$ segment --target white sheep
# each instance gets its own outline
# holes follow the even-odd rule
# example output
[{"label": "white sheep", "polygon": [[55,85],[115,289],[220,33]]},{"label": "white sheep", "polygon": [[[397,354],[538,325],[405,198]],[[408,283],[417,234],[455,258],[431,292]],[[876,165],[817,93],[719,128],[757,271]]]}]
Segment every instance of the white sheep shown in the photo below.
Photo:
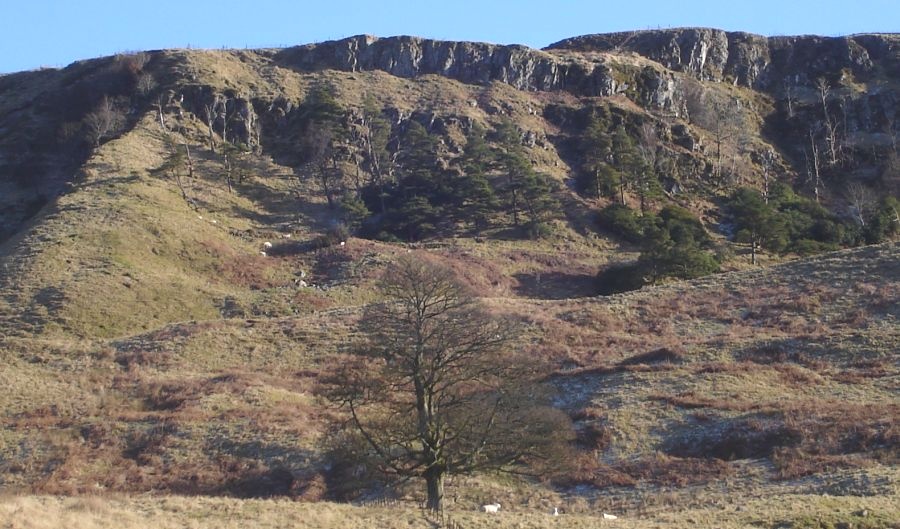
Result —
[{"label": "white sheep", "polygon": [[268,249],[272,248],[272,243],[268,241],[264,241],[266,242],[263,242],[263,248]]},{"label": "white sheep", "polygon": [[618,518],[617,516],[611,514],[603,513],[602,514],[603,519],[608,520],[614,520]]},{"label": "white sheep", "polygon": [[483,512],[488,513],[497,513],[500,509],[501,505],[498,503],[495,503],[491,504],[487,504],[482,506],[482,508]]}]

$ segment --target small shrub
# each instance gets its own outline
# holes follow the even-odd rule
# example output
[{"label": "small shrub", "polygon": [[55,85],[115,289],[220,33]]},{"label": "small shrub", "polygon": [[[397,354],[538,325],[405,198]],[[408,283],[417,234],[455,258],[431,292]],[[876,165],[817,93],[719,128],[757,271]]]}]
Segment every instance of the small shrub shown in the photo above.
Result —
[{"label": "small shrub", "polygon": [[344,224],[335,224],[324,233],[314,238],[309,243],[312,248],[318,250],[332,247],[346,241],[350,235],[349,231]]},{"label": "small shrub", "polygon": [[551,476],[549,482],[558,487],[573,487],[585,485],[598,488],[615,487],[633,487],[638,484],[635,479],[622,471],[600,462],[596,455],[592,452],[580,452],[568,462],[567,468],[562,468]]},{"label": "small shrub", "polygon": [[528,238],[533,240],[549,238],[552,234],[552,229],[550,225],[541,221],[531,221],[525,227]]},{"label": "small shrub", "polygon": [[775,448],[798,445],[802,439],[801,432],[787,426],[780,420],[757,418],[736,420],[730,424],[721,432],[709,433],[707,438],[686,440],[673,445],[665,452],[680,457],[710,457],[727,461],[742,459],[767,457],[772,454]]},{"label": "small shrub", "polygon": [[643,239],[645,227],[649,221],[649,217],[642,217],[637,214],[636,211],[626,206],[615,203],[603,208],[598,215],[598,224],[601,228],[614,234],[629,242],[636,243],[640,243]]},{"label": "small shrub", "polygon": [[801,239],[796,241],[794,241],[788,249],[801,256],[807,256],[839,249],[839,244],[822,242],[810,239]]},{"label": "small shrub", "polygon": [[609,428],[605,424],[593,422],[582,426],[576,430],[576,443],[580,446],[586,449],[598,451],[606,450],[610,446],[612,439],[612,434]]},{"label": "small shrub", "polygon": [[644,282],[640,268],[636,263],[613,264],[600,272],[597,277],[596,282],[598,295],[608,295],[630,291],[639,289],[644,286]]},{"label": "small shrub", "polygon": [[854,468],[866,465],[867,461],[861,458],[850,457],[843,455],[818,455],[810,454],[799,448],[791,447],[776,448],[772,455],[772,461],[777,470],[777,479],[794,479],[819,473],[832,471],[847,468]]},{"label": "small shrub", "polygon": [[655,456],[632,462],[617,465],[616,469],[636,480],[664,486],[685,486],[705,483],[725,477],[732,473],[731,465],[719,459],[701,458],[684,458],[674,457],[664,454],[656,454]]}]

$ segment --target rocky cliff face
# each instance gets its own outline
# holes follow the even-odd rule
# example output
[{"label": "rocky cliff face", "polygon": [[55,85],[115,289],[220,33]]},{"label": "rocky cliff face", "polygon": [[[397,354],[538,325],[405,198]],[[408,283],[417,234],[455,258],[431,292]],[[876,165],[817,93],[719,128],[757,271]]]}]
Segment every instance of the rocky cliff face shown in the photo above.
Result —
[{"label": "rocky cliff face", "polygon": [[565,90],[579,95],[598,96],[616,93],[617,86],[608,67],[602,64],[589,65],[561,58],[552,54],[518,45],[501,46],[483,43],[439,41],[404,36],[380,39],[372,36],[357,36],[346,39],[286,49],[276,55],[276,61],[285,66],[304,71],[316,71],[330,69],[349,71],[381,70],[400,77],[409,78],[427,74],[434,74],[473,84],[487,84],[493,81],[503,82],[522,90],[546,91]]},{"label": "rocky cliff face", "polygon": [[776,90],[786,82],[797,85],[808,84],[822,76],[839,76],[843,72],[864,79],[878,73],[900,78],[900,35],[876,34],[833,38],[814,36],[772,37],[703,28],[681,29],[627,32],[581,36],[560,41],[541,51],[518,45],[505,46],[482,43],[439,41],[410,37],[379,38],[363,36],[287,49],[277,54],[277,60],[287,66],[306,71],[333,69],[348,71],[379,70],[407,78],[425,74],[437,74],[468,83],[504,82],[523,90],[566,90],[577,95],[604,96],[623,91],[608,65],[575,60],[549,51],[592,52],[634,52],[669,69],[690,74],[701,80],[725,81],[760,90]]},{"label": "rocky cliff face", "polygon": [[[541,51],[517,45],[502,46],[483,43],[438,41],[412,37],[379,38],[364,36],[285,49],[274,55],[276,63],[295,70],[310,72],[332,69],[347,71],[379,70],[404,78],[435,74],[471,84],[506,83],[520,90],[537,91],[565,91],[578,96],[607,96],[624,93],[640,105],[679,113],[684,106],[677,79],[672,73],[654,67],[634,68],[610,58],[617,53],[635,53],[672,71],[687,74],[703,81],[726,82],[766,92],[781,98],[787,90],[799,87],[812,87],[820,77],[835,85],[849,78],[863,82],[874,79],[900,79],[900,35],[876,34],[834,38],[813,36],[772,37],[702,28],[628,32],[582,36],[560,41]],[[609,56],[584,55],[601,51]]]},{"label": "rocky cliff face", "polygon": [[564,40],[549,46],[548,50],[623,52],[633,52],[659,63],[672,70],[689,73],[702,80],[726,81],[760,90],[775,90],[786,81],[795,84],[810,83],[819,77],[838,75],[846,71],[860,78],[870,77],[879,71],[891,77],[900,77],[900,35],[877,34],[830,38],[817,36],[767,37],[745,33],[701,28],[686,28],[669,30],[628,32],[582,36]]},{"label": "rocky cliff face", "polygon": [[[302,90],[287,94],[262,70],[277,66],[298,72],[343,71],[382,71],[405,79],[431,74],[473,85],[504,83],[526,92],[566,92],[579,97],[627,96],[636,105],[629,107],[637,114],[651,113],[680,129],[676,143],[692,153],[703,153],[702,135],[690,129],[709,128],[690,116],[689,106],[702,107],[699,95],[712,94],[729,101],[737,99],[750,122],[760,122],[766,136],[756,135],[759,145],[771,143],[798,175],[804,172],[812,134],[819,143],[826,140],[857,153],[833,171],[882,174],[888,157],[895,157],[900,131],[900,90],[900,34],[875,34],[833,38],[813,36],[771,37],[701,28],[581,35],[539,50],[517,45],[440,41],[411,37],[382,38],[363,36],[278,50],[223,52],[218,60],[242,64],[240,81],[227,67],[216,74],[226,81],[215,82],[203,76],[216,69],[208,64],[205,70],[186,66],[190,52],[158,60],[151,58],[159,54],[142,54],[150,63],[138,65],[127,57],[90,60],[63,69],[13,74],[0,78],[0,146],[0,241],[63,189],[92,150],[83,139],[86,116],[105,96],[116,100],[131,127],[140,114],[160,106],[176,115],[193,114],[219,135],[257,151],[262,150],[261,130],[275,130],[302,99]],[[429,128],[443,120],[461,120],[461,116],[439,116],[443,109],[423,108]],[[824,103],[814,84],[824,77],[831,92]],[[760,98],[748,91],[734,91],[726,82],[766,93]],[[580,133],[570,122],[557,126],[567,134]],[[152,80],[148,93],[140,92],[141,77]],[[261,93],[253,79],[270,87]],[[166,89],[154,92],[157,83]]]},{"label": "rocky cliff face", "polygon": [[[280,66],[305,73],[332,69],[351,72],[377,70],[405,78],[433,74],[480,86],[499,81],[525,91],[564,91],[583,98],[623,94],[645,111],[692,122],[691,126],[704,128],[704,124],[692,118],[690,109],[711,105],[709,98],[736,102],[745,123],[758,121],[768,136],[759,143],[770,143],[800,175],[804,170],[810,141],[831,143],[830,167],[836,172],[873,175],[884,173],[885,153],[863,154],[873,150],[895,149],[900,115],[896,110],[900,94],[895,87],[900,78],[900,34],[872,34],[841,37],[801,36],[773,37],[703,28],[679,29],[588,35],[560,41],[541,51],[517,45],[438,41],[412,37],[379,38],[364,36],[285,49],[274,54],[272,60]],[[727,83],[764,93],[766,103],[759,107],[750,92],[737,93],[719,85]],[[838,161],[837,144],[846,154]]]}]

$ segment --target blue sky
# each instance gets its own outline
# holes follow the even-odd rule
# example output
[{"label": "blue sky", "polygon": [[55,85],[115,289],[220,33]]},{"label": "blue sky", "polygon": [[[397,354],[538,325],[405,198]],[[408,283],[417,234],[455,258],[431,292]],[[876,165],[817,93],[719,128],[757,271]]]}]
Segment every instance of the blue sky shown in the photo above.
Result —
[{"label": "blue sky", "polygon": [[408,1],[390,0],[351,1],[197,0],[105,0],[0,0],[0,72],[10,72],[46,66],[59,67],[76,60],[127,51],[179,47],[214,48],[279,47],[340,38],[363,33],[384,36],[410,34],[439,39],[518,43],[540,48],[568,36],[624,30],[692,26],[712,27],[771,35],[815,34],[840,35],[864,32],[900,32],[900,0],[746,0],[737,3],[726,0],[627,0],[607,1],[533,0],[501,1],[479,0]]}]

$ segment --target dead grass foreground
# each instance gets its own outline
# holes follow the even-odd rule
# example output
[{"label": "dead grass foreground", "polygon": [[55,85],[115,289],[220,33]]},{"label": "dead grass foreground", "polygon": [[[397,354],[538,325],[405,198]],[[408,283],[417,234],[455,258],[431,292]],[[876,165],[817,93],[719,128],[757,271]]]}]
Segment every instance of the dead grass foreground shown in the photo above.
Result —
[{"label": "dead grass foreground", "polygon": [[[203,497],[151,496],[94,497],[12,496],[0,499],[0,523],[4,529],[89,529],[113,527],[120,529],[197,529],[260,528],[358,529],[369,528],[431,528],[440,526],[435,519],[414,508],[394,507],[362,507],[332,503],[301,503],[284,500],[242,500]],[[713,527],[725,529],[750,526],[766,528],[837,527],[898,528],[898,497],[829,497],[805,495],[789,495],[771,499],[749,499],[717,507],[656,513],[645,518],[604,520],[601,513],[551,515],[545,512],[527,511],[503,511],[494,515],[470,511],[449,511],[449,515],[459,527],[484,529],[491,528],[584,528],[617,527],[626,528]]]}]

